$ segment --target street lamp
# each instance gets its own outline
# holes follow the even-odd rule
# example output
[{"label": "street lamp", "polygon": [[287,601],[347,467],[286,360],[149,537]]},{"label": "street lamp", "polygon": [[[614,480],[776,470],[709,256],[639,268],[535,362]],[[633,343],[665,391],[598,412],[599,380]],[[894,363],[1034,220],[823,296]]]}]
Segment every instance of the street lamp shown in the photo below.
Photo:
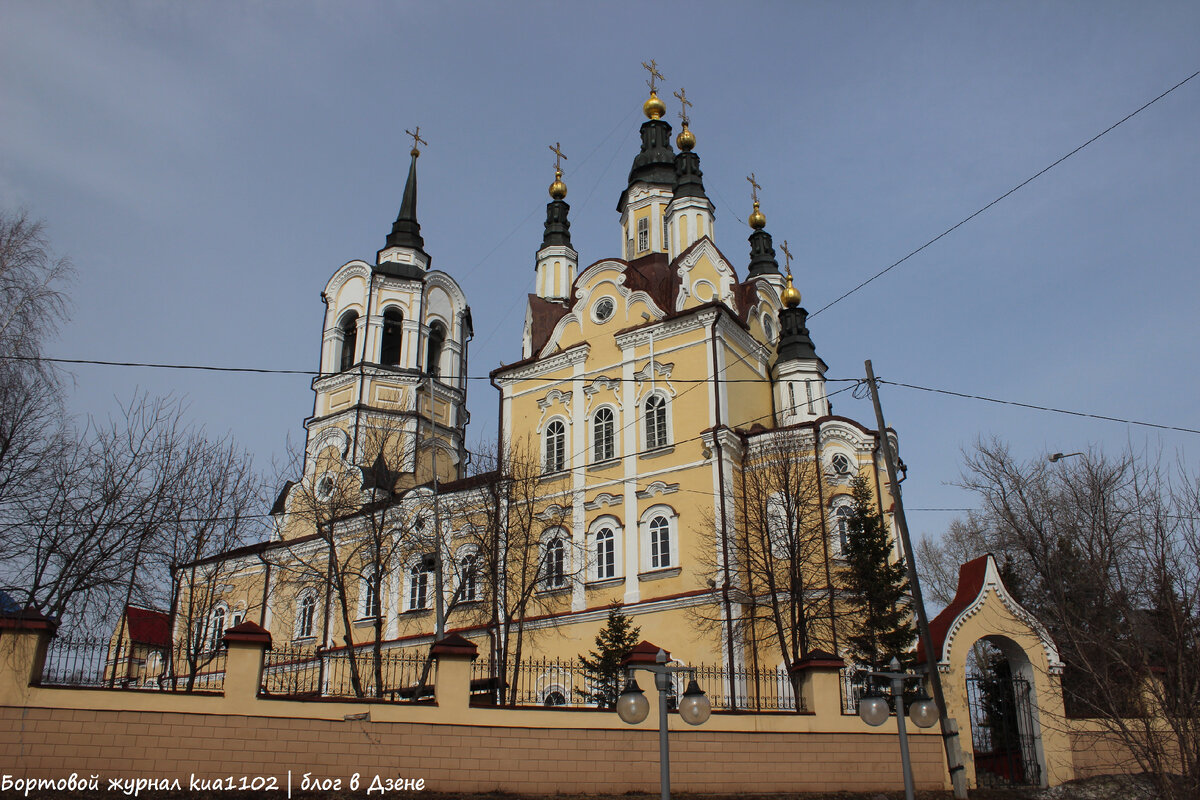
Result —
[{"label": "street lamp", "polygon": [[689,725],[699,725],[708,720],[711,713],[710,700],[696,682],[693,668],[668,666],[666,653],[660,647],[653,665],[641,664],[630,664],[627,669],[628,681],[617,701],[616,707],[619,717],[628,724],[637,724],[645,720],[649,712],[649,702],[633,677],[633,671],[640,669],[653,673],[659,698],[660,800],[670,800],[670,776],[667,721],[668,707],[667,692],[670,687],[672,675],[687,672],[691,679],[678,705],[679,714]]},{"label": "street lamp", "polygon": [[1086,455],[1081,452],[1077,452],[1065,454],[1060,452],[1056,452],[1048,456],[1048,460],[1050,463],[1054,463],[1066,458]]},{"label": "street lamp", "polygon": [[[890,680],[895,705],[905,789],[906,800],[914,800],[914,790],[907,734],[904,719],[903,685],[906,680],[919,680],[922,676],[917,674],[901,672],[899,660],[894,657],[889,665],[891,671],[863,671],[859,673],[872,677],[885,678]],[[885,723],[890,713],[884,698],[873,690],[861,699],[859,705],[859,717],[874,728]],[[935,702],[923,694],[909,709],[910,720],[918,727],[927,728],[938,722],[939,714]]]}]

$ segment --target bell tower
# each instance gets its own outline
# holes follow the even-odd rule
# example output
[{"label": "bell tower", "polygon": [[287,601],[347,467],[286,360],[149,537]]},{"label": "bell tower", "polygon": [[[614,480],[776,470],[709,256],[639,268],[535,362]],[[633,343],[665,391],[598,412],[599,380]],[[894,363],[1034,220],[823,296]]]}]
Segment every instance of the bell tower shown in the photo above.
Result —
[{"label": "bell tower", "polygon": [[657,94],[657,81],[664,79],[657,69],[655,60],[642,65],[649,73],[650,97],[643,103],[643,111],[648,119],[641,125],[641,147],[629,174],[627,188],[623,191],[617,204],[622,232],[622,255],[627,262],[655,253],[665,253],[669,250],[665,230],[667,209],[674,196],[675,170],[675,155],[670,143],[671,125],[662,119],[666,109],[664,104]]},{"label": "bell tower", "polygon": [[782,247],[788,262],[785,288],[780,295],[783,307],[779,313],[780,335],[777,347],[777,359],[772,368],[776,395],[777,425],[784,426],[809,421],[828,415],[830,411],[824,375],[827,369],[825,362],[817,355],[806,325],[808,312],[800,306],[801,294],[794,286],[790,265],[791,257],[786,240]]},{"label": "bell tower", "polygon": [[364,489],[394,491],[432,479],[432,465],[436,462],[439,480],[455,480],[465,467],[465,450],[467,345],[473,334],[470,310],[463,291],[449,274],[429,269],[432,259],[425,251],[417,215],[417,160],[424,141],[419,128],[411,132],[413,146],[399,213],[373,264],[355,259],[335,271],[321,295],[325,308],[319,376],[314,381],[314,413],[307,421],[306,480],[315,472],[359,470]]}]

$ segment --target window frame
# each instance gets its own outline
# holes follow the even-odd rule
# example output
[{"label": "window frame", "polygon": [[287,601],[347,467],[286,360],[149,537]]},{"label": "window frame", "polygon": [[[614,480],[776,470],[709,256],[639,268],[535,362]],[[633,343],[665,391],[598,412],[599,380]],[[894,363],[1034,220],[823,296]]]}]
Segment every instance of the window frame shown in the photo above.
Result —
[{"label": "window frame", "polygon": [[[566,421],[560,417],[555,417],[547,422],[543,435],[543,473],[548,475],[566,471],[567,467],[566,441],[567,425]],[[554,458],[551,458],[551,437],[556,437],[558,441],[555,445]],[[552,432],[557,427],[557,433]]]},{"label": "window frame", "polygon": [[[650,451],[670,447],[672,440],[668,398],[661,391],[654,391],[645,397],[641,403],[642,421],[642,434],[645,451]],[[661,416],[661,423],[654,423],[654,434],[652,438],[652,416]],[[656,410],[652,412],[650,408],[651,403],[657,401]]]},{"label": "window frame", "polygon": [[[598,408],[591,416],[592,428],[592,463],[602,463],[617,459],[616,436],[616,413],[611,405],[605,405]],[[607,414],[607,420],[602,422],[600,418],[602,414]],[[606,434],[601,424],[607,428]],[[602,450],[602,444],[606,445],[606,449]],[[605,441],[600,440],[603,435]]]},{"label": "window frame", "polygon": [[[643,575],[680,568],[681,563],[678,536],[678,514],[674,508],[665,504],[658,504],[647,509],[643,512],[639,523],[641,568],[639,574]],[[655,554],[655,534],[665,536],[666,548],[665,562],[662,556],[660,539],[659,553]],[[660,517],[665,521],[665,530],[661,527],[656,529],[651,528]]]},{"label": "window frame", "polygon": [[[622,576],[621,561],[619,556],[622,551],[622,527],[619,520],[611,516],[604,516],[592,521],[587,539],[589,558],[589,581],[596,582],[615,580]],[[600,548],[605,542],[608,550],[607,570],[601,570],[606,563]],[[605,539],[601,538],[605,533],[609,534]]]},{"label": "window frame", "polygon": [[[389,305],[384,310],[382,316],[379,363],[385,366],[400,366],[402,355],[404,314],[402,309],[395,305]],[[394,350],[394,358],[388,359],[390,349]]]},{"label": "window frame", "polygon": [[[567,549],[567,532],[561,528],[555,528],[545,533],[540,547],[539,570],[539,580],[540,588],[545,592],[561,591],[567,589],[569,584],[567,578],[569,563]],[[553,554],[552,550],[558,550],[557,556]]]},{"label": "window frame", "polygon": [[[432,596],[429,584],[429,579],[432,574],[432,570],[424,568],[423,559],[419,557],[410,564],[406,574],[405,599],[406,611],[413,612],[428,611]],[[418,605],[417,599],[421,601]]]},{"label": "window frame", "polygon": [[345,372],[353,368],[357,360],[358,329],[360,317],[356,310],[351,309],[343,313],[337,325],[338,352],[337,357],[338,372]]},{"label": "window frame", "polygon": [[298,640],[315,638],[315,627],[316,595],[312,590],[304,592],[297,598],[294,629],[294,639]]},{"label": "window frame", "polygon": [[637,247],[636,252],[639,254],[649,251],[649,223],[650,221],[648,215],[637,219]]},{"label": "window frame", "polygon": [[832,544],[835,557],[845,558],[848,545],[849,529],[848,519],[853,514],[850,499],[844,495],[834,498],[831,502],[831,518]]}]

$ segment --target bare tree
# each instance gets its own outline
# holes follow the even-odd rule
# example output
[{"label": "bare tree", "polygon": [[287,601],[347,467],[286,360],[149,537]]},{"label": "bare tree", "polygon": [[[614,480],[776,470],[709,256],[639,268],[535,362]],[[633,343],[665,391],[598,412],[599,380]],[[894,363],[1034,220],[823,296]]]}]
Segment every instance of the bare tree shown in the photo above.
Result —
[{"label": "bare tree", "polygon": [[[726,546],[702,556],[712,586],[723,587],[728,581],[730,600],[741,609],[731,635],[748,643],[754,671],[759,672],[758,658],[761,648],[773,649],[787,668],[815,649],[834,651],[835,606],[828,560],[820,466],[813,455],[811,435],[796,431],[784,431],[750,439],[733,487],[734,507]],[[696,608],[695,615],[703,627],[718,628],[728,636],[727,624],[715,605]],[[793,689],[799,697],[798,674],[792,673]],[[731,676],[731,695],[737,694]]]},{"label": "bare tree", "polygon": [[950,560],[991,551],[1004,564],[1015,594],[1050,630],[1066,665],[1062,683],[1068,715],[1095,718],[1128,749],[1140,768],[1154,776],[1163,797],[1196,797],[1200,790],[1200,478],[1181,467],[1168,471],[1157,458],[1128,451],[1114,458],[1095,451],[1052,465],[1044,455],[1022,464],[1002,442],[980,442],[967,457],[962,484],[979,495],[982,507],[952,529],[943,545],[924,544],[922,555]]},{"label": "bare tree", "polygon": [[[46,486],[69,449],[59,378],[54,368],[40,360],[45,341],[55,334],[65,315],[66,299],[61,289],[73,273],[69,260],[52,255],[42,222],[31,221],[25,212],[0,212],[0,529],[7,539],[25,519],[24,511]],[[24,582],[20,571],[23,560],[8,550],[0,559],[0,584],[11,590]]]},{"label": "bare tree", "polygon": [[530,617],[563,609],[565,599],[586,568],[586,554],[574,544],[566,526],[573,506],[573,493],[569,485],[569,473],[545,474],[535,445],[528,438],[509,443],[493,456],[480,456],[479,463],[484,470],[461,511],[468,522],[465,535],[473,549],[482,579],[480,586],[481,600],[476,616],[489,632],[491,677],[497,680],[499,703],[515,703],[521,661],[535,629],[530,625]]}]

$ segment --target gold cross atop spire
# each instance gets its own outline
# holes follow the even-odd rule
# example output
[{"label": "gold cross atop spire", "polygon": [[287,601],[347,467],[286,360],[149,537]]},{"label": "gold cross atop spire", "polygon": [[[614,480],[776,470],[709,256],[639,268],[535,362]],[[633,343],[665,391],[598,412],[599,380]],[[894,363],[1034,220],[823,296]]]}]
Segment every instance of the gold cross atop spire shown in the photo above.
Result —
[{"label": "gold cross atop spire", "polygon": [[792,255],[789,250],[787,240],[784,241],[781,248],[785,256],[787,273],[790,278],[791,272],[790,264],[792,259]]},{"label": "gold cross atop spire", "polygon": [[561,160],[568,160],[568,157],[563,154],[560,148],[561,146],[559,142],[556,142],[554,146],[549,146],[550,150],[555,153],[556,159],[556,167],[555,165],[556,172],[561,173]]},{"label": "gold cross atop spire", "polygon": [[656,81],[660,81],[665,80],[664,76],[658,71],[655,59],[651,59],[649,63],[642,62],[642,67],[649,72],[650,77],[647,83],[652,94],[656,94],[657,88]]},{"label": "gold cross atop spire", "polygon": [[420,155],[419,154],[418,144],[428,145],[428,142],[420,136],[420,128],[418,125],[414,131],[410,131],[406,129],[405,134],[413,138],[413,147],[411,153],[414,156]]},{"label": "gold cross atop spire", "polygon": [[752,172],[746,179],[752,185],[752,202],[757,205],[758,203],[757,191],[762,188],[756,181],[755,177],[755,173]]},{"label": "gold cross atop spire", "polygon": [[690,123],[690,119],[686,110],[694,104],[686,99],[686,94],[685,90],[682,86],[681,89],[673,94],[681,103],[681,110],[679,114],[683,127],[687,127]]}]

